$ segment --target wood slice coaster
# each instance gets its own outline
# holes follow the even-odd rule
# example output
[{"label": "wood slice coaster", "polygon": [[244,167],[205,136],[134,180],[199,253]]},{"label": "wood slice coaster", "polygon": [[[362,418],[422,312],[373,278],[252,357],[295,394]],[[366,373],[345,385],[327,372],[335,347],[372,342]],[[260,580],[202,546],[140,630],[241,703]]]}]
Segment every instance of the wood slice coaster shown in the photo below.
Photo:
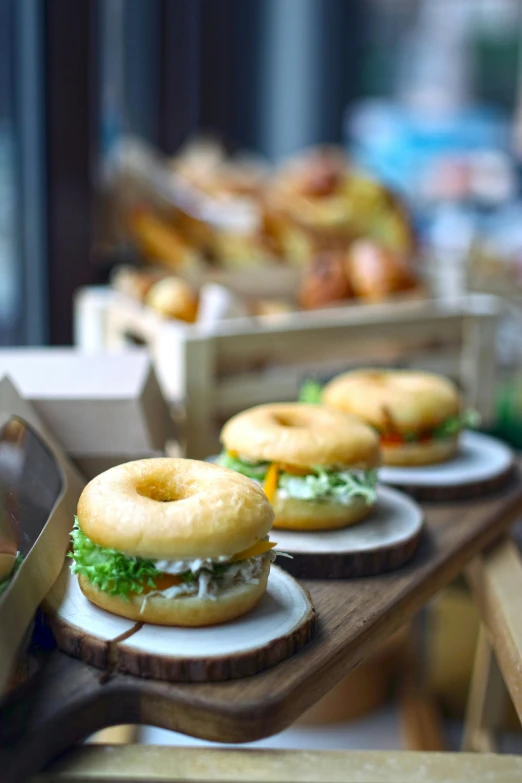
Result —
[{"label": "wood slice coaster", "polygon": [[423,526],[423,513],[416,503],[398,491],[385,487],[379,487],[377,504],[369,517],[357,524],[339,530],[303,531],[272,529],[271,537],[277,542],[277,549],[292,555],[292,559],[281,557],[278,564],[298,578],[341,579],[374,575],[399,568],[413,556],[421,539]]},{"label": "wood slice coaster", "polygon": [[130,673],[137,676],[175,682],[213,682],[245,677],[262,671],[291,656],[309,642],[313,635],[315,615],[309,595],[293,578],[277,567],[272,566],[266,594],[251,612],[229,623],[199,628],[164,627],[134,622],[102,610],[87,600],[81,591],[76,577],[65,567],[49,597],[50,623],[58,645],[63,651],[97,667]]},{"label": "wood slice coaster", "polygon": [[496,492],[506,486],[515,476],[515,458],[513,452],[507,445],[493,437],[472,431],[464,431],[461,436],[458,453],[451,459],[435,465],[404,467],[383,466],[379,471],[379,481],[398,488],[421,501],[448,501],[473,498]]}]

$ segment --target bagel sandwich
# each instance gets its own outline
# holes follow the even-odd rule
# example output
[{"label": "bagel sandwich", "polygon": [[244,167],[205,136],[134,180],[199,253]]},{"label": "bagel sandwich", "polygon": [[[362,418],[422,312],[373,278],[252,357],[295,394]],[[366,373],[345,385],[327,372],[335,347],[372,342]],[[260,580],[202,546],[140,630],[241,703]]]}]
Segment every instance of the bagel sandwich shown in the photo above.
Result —
[{"label": "bagel sandwich", "polygon": [[463,411],[460,396],[456,385],[446,378],[432,373],[404,370],[363,369],[346,373],[335,378],[323,387],[322,398],[324,404],[334,409],[355,415],[372,427],[379,434],[383,464],[394,466],[409,466],[435,464],[450,459],[458,450],[460,433],[464,428],[477,425],[477,416],[473,412]]},{"label": "bagel sandwich", "polygon": [[91,602],[108,611],[135,621],[171,626],[204,626],[227,622],[251,610],[265,593],[271,564],[275,558],[274,545],[268,538],[274,515],[266,496],[255,482],[230,470],[195,460],[156,458],[135,461],[112,468],[93,479],[81,493],[72,535],[72,572],[77,575],[82,592]]},{"label": "bagel sandwich", "polygon": [[341,528],[360,521],[368,516],[376,501],[376,481],[380,455],[378,438],[374,431],[355,417],[317,405],[293,403],[259,405],[232,417],[225,425],[221,433],[223,448],[218,463],[257,481],[263,488],[275,511],[274,527],[304,530],[315,530]]}]

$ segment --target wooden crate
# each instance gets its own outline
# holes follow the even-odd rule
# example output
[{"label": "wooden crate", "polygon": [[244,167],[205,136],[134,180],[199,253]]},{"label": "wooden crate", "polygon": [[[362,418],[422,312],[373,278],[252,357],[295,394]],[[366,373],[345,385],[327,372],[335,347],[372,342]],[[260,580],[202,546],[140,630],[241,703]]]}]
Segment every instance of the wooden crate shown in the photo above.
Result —
[{"label": "wooden crate", "polygon": [[155,360],[158,377],[169,402],[182,404],[185,420],[185,447],[187,456],[201,458],[217,451],[219,425],[235,412],[263,402],[295,400],[302,379],[311,375],[326,379],[338,372],[352,367],[369,365],[417,367],[443,373],[455,378],[462,387],[466,404],[478,410],[486,424],[491,421],[493,412],[496,366],[495,344],[498,320],[503,308],[501,299],[485,295],[470,295],[455,301],[431,300],[402,302],[394,304],[349,306],[319,311],[253,318],[230,319],[211,325],[188,325],[166,320],[151,310],[119,294],[108,298],[105,316],[105,348],[119,351],[133,343],[148,344]]}]

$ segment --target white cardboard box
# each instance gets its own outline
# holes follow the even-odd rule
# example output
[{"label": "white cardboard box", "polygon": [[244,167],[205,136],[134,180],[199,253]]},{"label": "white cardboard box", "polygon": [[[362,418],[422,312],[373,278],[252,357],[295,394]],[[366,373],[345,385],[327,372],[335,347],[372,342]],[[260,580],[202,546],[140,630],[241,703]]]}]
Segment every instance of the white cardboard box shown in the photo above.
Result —
[{"label": "white cardboard box", "polygon": [[150,359],[145,350],[137,349],[117,354],[86,354],[72,348],[0,349],[0,377],[7,375],[15,384],[23,396],[31,402],[44,422],[53,432],[69,455],[81,463],[92,464],[99,459],[121,461],[164,452],[166,440],[173,437],[173,426],[168,407],[161,393]]}]

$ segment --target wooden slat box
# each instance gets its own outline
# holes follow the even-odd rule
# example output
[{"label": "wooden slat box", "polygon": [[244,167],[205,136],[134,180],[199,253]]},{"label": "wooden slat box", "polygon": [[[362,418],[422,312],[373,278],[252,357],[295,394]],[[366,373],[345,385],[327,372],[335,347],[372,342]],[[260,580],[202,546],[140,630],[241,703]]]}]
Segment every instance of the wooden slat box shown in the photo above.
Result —
[{"label": "wooden slat box", "polygon": [[166,320],[153,311],[119,294],[107,298],[105,345],[110,350],[120,350],[134,341],[148,345],[154,358],[159,380],[167,399],[184,407],[186,456],[202,458],[217,451],[219,424],[232,414],[255,404],[295,399],[302,379],[310,374],[325,378],[350,367],[373,364],[420,367],[448,374],[460,383],[467,404],[477,409],[486,424],[491,420],[494,400],[496,361],[495,345],[498,319],[503,310],[502,300],[488,295],[469,295],[455,301],[431,300],[333,308],[328,310],[253,318],[228,319],[209,326],[188,325]]}]

